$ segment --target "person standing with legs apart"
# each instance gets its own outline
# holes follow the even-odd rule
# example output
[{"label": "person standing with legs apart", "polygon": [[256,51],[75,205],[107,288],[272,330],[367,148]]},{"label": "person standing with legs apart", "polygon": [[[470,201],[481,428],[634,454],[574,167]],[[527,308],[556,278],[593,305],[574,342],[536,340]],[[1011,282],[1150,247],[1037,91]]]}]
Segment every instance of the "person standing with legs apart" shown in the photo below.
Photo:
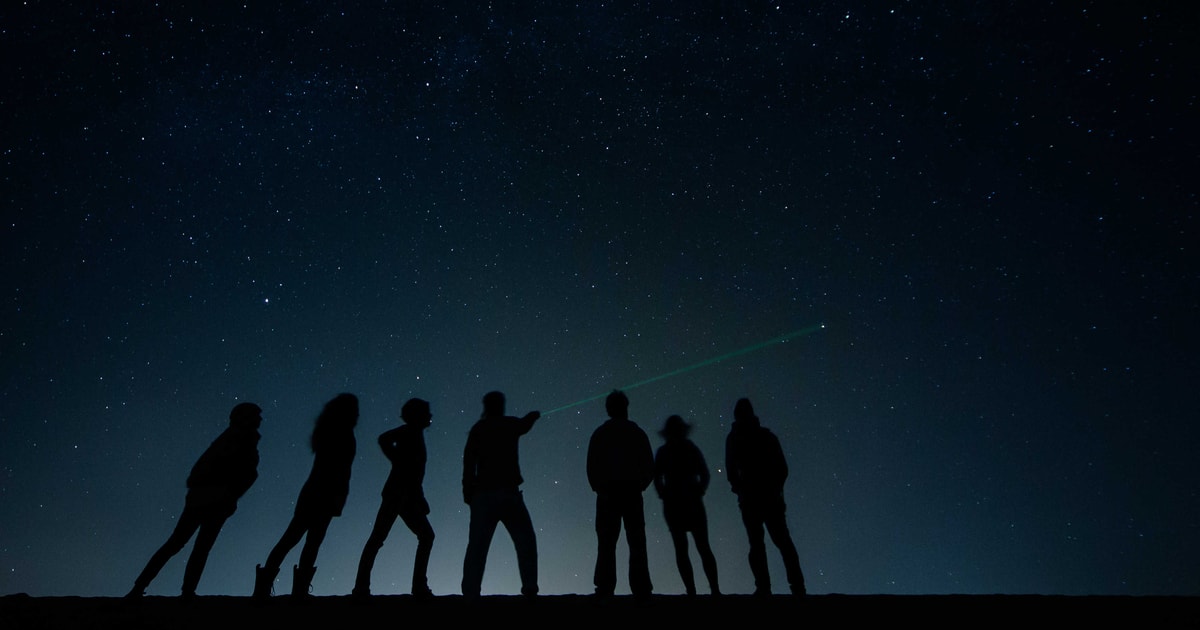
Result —
[{"label": "person standing with legs apart", "polygon": [[797,553],[786,524],[783,488],[788,474],[788,467],[778,439],[771,431],[761,426],[748,398],[740,398],[735,405],[733,426],[726,442],[726,468],[732,490],[738,497],[739,506],[750,543],[749,561],[756,585],[755,595],[770,595],[771,589],[764,539],[764,527],[781,554],[792,593],[796,595],[806,595],[806,588]]},{"label": "person standing with legs apart", "polygon": [[371,573],[377,555],[398,516],[417,537],[417,546],[413,569],[411,592],[416,597],[428,597],[433,595],[427,584],[427,569],[434,539],[434,532],[427,518],[430,510],[422,488],[427,457],[423,432],[431,423],[432,416],[428,402],[417,398],[412,398],[405,403],[401,410],[403,425],[379,435],[379,445],[393,466],[382,491],[382,501],[372,530],[361,556],[353,594],[357,596],[370,596]]},{"label": "person standing with legs apart", "polygon": [[663,503],[663,513],[672,538],[677,566],[688,595],[696,595],[694,574],[689,556],[687,534],[692,532],[711,594],[720,595],[715,557],[709,543],[706,512],[702,500],[710,481],[710,474],[700,449],[687,437],[692,427],[677,415],[671,415],[659,433],[666,441],[658,450],[655,457],[655,488]]},{"label": "person standing with legs apart", "polygon": [[315,455],[312,470],[297,499],[294,515],[281,538],[271,551],[265,565],[256,566],[256,577],[253,595],[254,599],[266,599],[271,593],[274,581],[285,557],[301,539],[305,539],[299,562],[293,569],[292,596],[307,597],[316,568],[315,563],[319,548],[334,517],[340,516],[348,495],[352,464],[355,456],[356,443],[353,431],[359,415],[358,399],[353,394],[343,393],[326,403],[316,422],[309,442]]},{"label": "person standing with legs apart", "polygon": [[587,474],[590,485],[597,495],[595,526],[599,542],[594,577],[595,593],[599,596],[611,596],[616,590],[616,548],[623,522],[629,549],[629,586],[634,596],[648,596],[653,592],[649,573],[643,500],[642,493],[654,479],[654,457],[646,433],[628,417],[629,400],[623,392],[615,389],[606,399],[606,410],[610,417],[596,429],[590,439],[587,458]]},{"label": "person standing with legs apart", "polygon": [[488,551],[497,525],[502,522],[514,541],[523,595],[533,596],[538,593],[538,574],[536,536],[519,485],[524,482],[520,474],[518,440],[531,429],[540,416],[539,411],[532,411],[520,418],[505,415],[506,400],[503,393],[494,390],[483,397],[483,415],[470,430],[463,458],[463,499],[470,507],[469,539],[465,556],[461,589],[465,598],[479,597]]},{"label": "person standing with legs apart", "polygon": [[260,407],[246,401],[235,406],[229,415],[229,426],[202,455],[192,469],[186,484],[188,489],[183,512],[173,532],[168,539],[151,557],[126,597],[140,597],[168,560],[182,549],[193,535],[198,534],[185,568],[182,590],[183,597],[194,596],[209,553],[225,521],[236,511],[238,499],[248,490],[257,478],[259,428],[262,420]]}]

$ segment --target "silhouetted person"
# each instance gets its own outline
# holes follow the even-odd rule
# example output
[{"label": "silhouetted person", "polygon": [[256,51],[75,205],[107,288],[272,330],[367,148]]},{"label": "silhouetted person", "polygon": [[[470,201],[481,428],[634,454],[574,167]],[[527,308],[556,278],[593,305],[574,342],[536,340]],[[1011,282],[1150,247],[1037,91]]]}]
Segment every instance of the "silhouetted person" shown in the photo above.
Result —
[{"label": "silhouetted person", "polygon": [[764,527],[781,553],[792,594],[804,595],[806,590],[797,552],[789,533],[785,517],[784,484],[788,474],[788,467],[778,439],[772,432],[761,426],[749,400],[743,397],[737,401],[734,411],[734,422],[726,443],[726,468],[732,490],[738,497],[739,506],[750,543],[749,561],[756,585],[755,595],[770,595],[771,585],[764,541]]},{"label": "silhouetted person", "polygon": [[182,596],[193,596],[206,563],[208,555],[225,521],[236,511],[238,499],[248,490],[257,478],[259,427],[261,423],[261,408],[249,402],[236,405],[229,415],[229,426],[206,450],[192,468],[186,483],[188,489],[184,509],[174,530],[167,540],[152,556],[126,597],[140,597],[168,560],[180,551],[198,530],[196,540],[185,568],[182,589]]},{"label": "silhouetted person", "polygon": [[514,541],[523,595],[532,596],[538,593],[538,575],[536,537],[519,485],[523,482],[520,472],[518,441],[540,417],[539,411],[532,411],[520,418],[505,415],[505,396],[500,392],[494,391],[484,395],[482,417],[470,430],[463,458],[463,496],[471,511],[468,544],[465,556],[461,589],[464,596],[474,597],[479,595],[488,552],[497,524],[502,522]]},{"label": "silhouetted person", "polygon": [[594,576],[596,595],[607,596],[614,594],[616,582],[616,548],[623,521],[629,549],[629,587],[635,596],[646,596],[652,592],[647,553],[643,499],[642,494],[654,479],[654,460],[649,441],[644,431],[628,417],[628,400],[624,393],[614,390],[606,399],[606,410],[610,418],[594,431],[590,439],[587,460],[587,472],[589,483],[597,495],[595,524],[598,540],[598,552]]},{"label": "silhouetted person", "polygon": [[343,393],[326,403],[316,422],[310,441],[315,456],[310,475],[300,491],[293,517],[279,541],[270,552],[266,564],[256,567],[256,578],[253,596],[261,599],[270,595],[274,580],[286,555],[304,538],[305,542],[300,554],[299,564],[293,567],[293,596],[306,596],[316,569],[315,563],[318,552],[332,519],[341,515],[347,496],[356,446],[353,430],[359,415],[358,398],[352,394]]},{"label": "silhouetted person", "polygon": [[655,457],[655,488],[663,503],[663,513],[672,538],[677,565],[688,595],[696,595],[696,589],[692,565],[689,556],[687,533],[691,531],[712,595],[720,595],[716,561],[708,540],[707,518],[702,499],[710,482],[710,474],[701,450],[687,437],[692,427],[677,415],[671,415],[659,433],[666,441],[658,450]]},{"label": "silhouetted person", "polygon": [[391,471],[382,491],[382,501],[372,530],[361,556],[353,595],[370,595],[370,578],[375,559],[397,518],[401,518],[418,539],[412,579],[412,595],[426,597],[433,595],[427,584],[427,569],[435,535],[427,517],[430,511],[422,486],[427,458],[423,432],[431,423],[432,416],[428,402],[413,397],[402,406],[401,415],[404,424],[379,435],[379,445],[392,464]]}]

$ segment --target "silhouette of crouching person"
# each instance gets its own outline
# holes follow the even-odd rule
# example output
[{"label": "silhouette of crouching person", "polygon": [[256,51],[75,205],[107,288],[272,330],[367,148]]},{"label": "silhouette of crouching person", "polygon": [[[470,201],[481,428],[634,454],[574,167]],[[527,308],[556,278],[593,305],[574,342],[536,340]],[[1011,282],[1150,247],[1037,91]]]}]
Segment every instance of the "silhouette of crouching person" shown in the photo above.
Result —
[{"label": "silhouette of crouching person", "polygon": [[379,435],[378,443],[393,466],[382,491],[382,501],[373,528],[361,555],[353,594],[357,596],[369,596],[371,573],[378,553],[398,516],[417,537],[418,541],[413,569],[411,593],[415,596],[428,597],[433,595],[427,584],[427,570],[435,535],[427,517],[430,511],[422,486],[427,458],[423,432],[431,424],[432,416],[428,401],[412,397],[401,409],[403,425]]},{"label": "silhouette of crouching person", "polygon": [[168,539],[152,556],[126,597],[140,597],[169,559],[179,552],[195,534],[196,540],[185,568],[181,596],[193,596],[206,563],[208,555],[225,521],[236,511],[238,499],[249,489],[257,478],[259,429],[261,422],[261,408],[249,402],[236,405],[229,415],[230,426],[215,440],[194,465],[187,480],[188,489],[183,512],[173,532]]},{"label": "silhouette of crouching person", "polygon": [[359,414],[358,399],[352,394],[344,393],[327,402],[318,418],[310,439],[314,460],[310,475],[301,489],[293,517],[280,539],[269,554],[266,564],[256,567],[256,577],[253,595],[254,599],[266,599],[271,593],[274,580],[286,555],[304,538],[305,542],[300,555],[299,564],[294,566],[292,595],[296,597],[307,596],[316,568],[315,563],[319,548],[334,517],[340,516],[348,494],[351,469],[355,454],[356,444],[353,430]]}]

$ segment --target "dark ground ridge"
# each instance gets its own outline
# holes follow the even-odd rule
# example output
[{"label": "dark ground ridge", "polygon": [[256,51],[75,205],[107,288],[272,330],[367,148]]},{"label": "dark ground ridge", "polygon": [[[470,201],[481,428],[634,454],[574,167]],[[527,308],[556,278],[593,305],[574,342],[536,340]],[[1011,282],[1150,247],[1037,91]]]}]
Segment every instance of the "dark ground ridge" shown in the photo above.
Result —
[{"label": "dark ground ridge", "polygon": [[250,627],[327,628],[351,630],[372,625],[398,627],[409,623],[508,627],[517,623],[517,629],[619,626],[671,630],[724,627],[734,630],[751,627],[863,624],[916,624],[920,627],[958,627],[1030,624],[1079,626],[1135,622],[1140,627],[1200,628],[1200,597],[1175,596],[942,595],[811,595],[807,597],[734,595],[712,596],[656,595],[646,598],[619,596],[601,599],[586,595],[512,596],[485,596],[471,600],[453,594],[424,600],[405,595],[379,595],[364,599],[347,596],[320,596],[297,600],[281,595],[260,603],[243,596],[202,596],[191,598],[149,596],[138,599],[66,597],[32,597],[20,594],[0,597],[0,625],[7,629],[30,628],[185,628],[230,630],[248,623]]}]

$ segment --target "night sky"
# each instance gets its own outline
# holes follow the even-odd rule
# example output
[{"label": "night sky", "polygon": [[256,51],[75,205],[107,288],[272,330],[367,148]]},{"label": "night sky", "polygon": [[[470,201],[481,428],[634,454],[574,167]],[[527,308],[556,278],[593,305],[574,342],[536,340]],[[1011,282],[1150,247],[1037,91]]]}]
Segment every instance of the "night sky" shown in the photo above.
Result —
[{"label": "night sky", "polygon": [[[1027,2],[540,2],[248,3],[6,3],[0,11],[0,261],[0,594],[121,596],[179,518],[189,470],[241,400],[262,406],[259,477],[216,542],[199,593],[249,595],[255,569],[284,530],[312,461],[307,439],[322,405],[341,391],[359,395],[358,451],[348,502],[322,547],[312,593],[348,595],[389,466],[375,442],[410,396],[431,401],[426,488],[436,535],[429,584],[436,594],[458,594],[469,513],[460,496],[462,446],[489,389],[506,392],[510,414],[550,410],[694,365],[693,369],[629,390],[630,413],[658,447],[665,417],[682,414],[715,474],[705,502],[724,592],[752,592],[745,532],[721,467],[735,400],[746,395],[789,459],[788,518],[811,593],[1200,594],[1200,374],[1198,225],[1200,14],[1190,3]],[[544,416],[521,443],[524,493],[538,536],[543,594],[592,592],[594,499],[583,470],[588,437],[606,417],[601,398]],[[378,557],[373,592],[407,593],[416,539],[399,522]],[[652,577],[657,593],[683,593],[657,496],[645,494]],[[501,528],[490,554],[483,593],[519,592],[513,545]],[[188,547],[156,579],[147,594],[177,595]],[[705,361],[820,324],[823,328],[704,366]],[[777,593],[787,589],[778,552],[767,544]],[[618,593],[628,593],[624,541],[620,543]],[[287,592],[294,549],[275,588]]]}]

